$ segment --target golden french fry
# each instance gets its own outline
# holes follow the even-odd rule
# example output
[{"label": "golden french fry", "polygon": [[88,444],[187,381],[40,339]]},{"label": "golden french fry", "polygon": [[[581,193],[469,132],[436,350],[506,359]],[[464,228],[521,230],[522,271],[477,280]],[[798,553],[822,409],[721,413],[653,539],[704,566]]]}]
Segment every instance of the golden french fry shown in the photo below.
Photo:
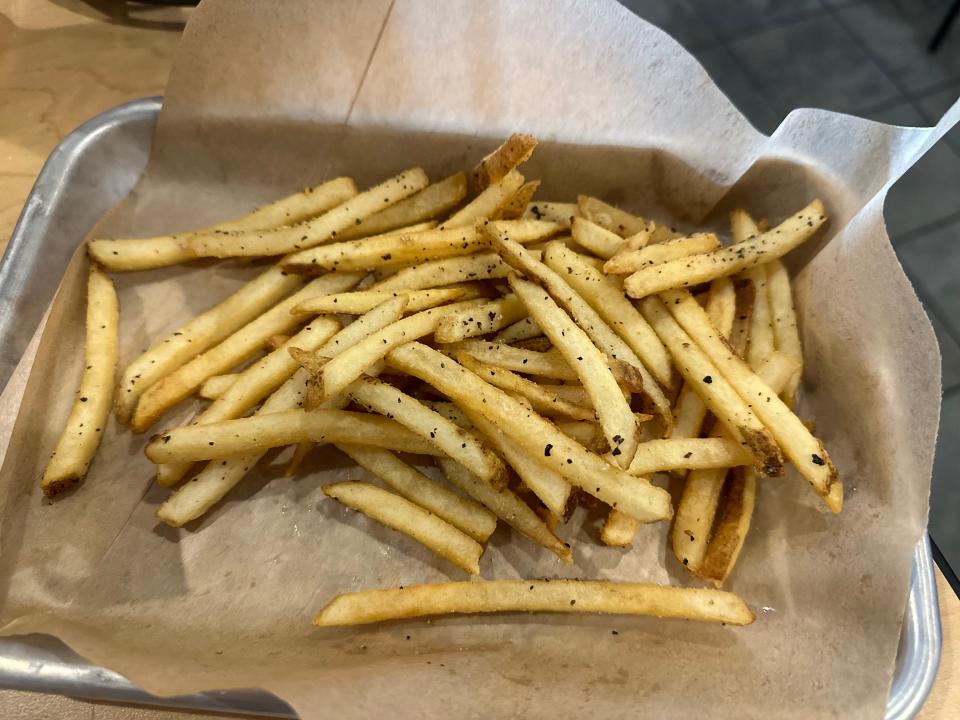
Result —
[{"label": "golden french fry", "polygon": [[567,203],[543,201],[529,203],[522,217],[525,219],[530,219],[545,220],[562,224],[565,229],[569,229],[577,212],[577,206],[573,203]]},{"label": "golden french fry", "polygon": [[513,270],[495,253],[482,253],[475,255],[434,260],[402,269],[395,274],[376,283],[368,289],[379,291],[403,291],[437,287],[470,281],[504,278]]},{"label": "golden french fry", "polygon": [[699,577],[709,580],[718,588],[722,586],[738,559],[751,524],[756,496],[756,476],[753,468],[735,468],[730,474],[727,480],[717,525],[702,562],[695,572]]},{"label": "golden french fry", "polygon": [[116,291],[110,278],[95,265],[91,265],[88,278],[84,356],[84,367],[78,392],[65,426],[48,463],[41,481],[41,487],[46,497],[52,498],[72,488],[81,482],[98,449],[110,412],[118,354],[119,305]]},{"label": "golden french fry", "polygon": [[532,136],[528,134],[517,133],[512,135],[494,151],[485,157],[470,173],[469,180],[471,193],[475,194],[479,193],[494,183],[499,182],[513,171],[530,157],[537,145],[537,140]]},{"label": "golden french fry", "polygon": [[[842,505],[842,485],[836,468],[823,446],[779,398],[775,392],[742,361],[716,333],[703,311],[687,291],[668,291],[663,294],[669,311],[741,397],[751,399],[753,409],[799,472],[823,498],[832,512],[840,512]],[[835,484],[841,489],[833,490]]]},{"label": "golden french fry", "polygon": [[514,296],[509,295],[476,306],[446,313],[437,326],[435,338],[438,343],[450,343],[500,330],[526,316],[525,306]]},{"label": "golden french fry", "polygon": [[754,287],[749,281],[737,279],[734,283],[736,302],[736,313],[729,337],[731,347],[742,359],[746,358],[755,299]]},{"label": "golden french fry", "polygon": [[467,285],[457,287],[442,288],[404,292],[377,291],[363,290],[345,293],[338,293],[314,297],[304,301],[291,310],[293,314],[310,315],[338,313],[345,314],[364,314],[384,302],[403,293],[408,300],[405,312],[409,313],[416,312],[457,300],[471,299],[480,296],[478,287]]},{"label": "golden french fry", "polygon": [[491,219],[498,220],[506,220],[517,219],[522,217],[531,199],[541,184],[539,180],[535,180],[526,183],[522,186],[505,202],[500,207],[495,213]]},{"label": "golden french fry", "polygon": [[489,185],[484,189],[470,202],[441,224],[441,229],[452,229],[466,227],[472,227],[477,221],[493,217],[501,207],[508,203],[511,197],[524,185],[525,179],[517,170],[511,170],[505,176]]},{"label": "golden french fry", "polygon": [[616,233],[604,228],[597,224],[583,217],[575,217],[572,222],[571,229],[572,239],[579,245],[601,258],[606,259],[612,258],[626,247],[626,240]]},{"label": "golden french fry", "polygon": [[[747,333],[745,358],[751,366],[756,371],[774,348],[774,332],[767,288],[767,272],[766,265],[756,265],[745,270],[737,277],[741,280],[750,283],[753,289],[752,294],[753,300],[749,319],[750,323]],[[757,236],[760,232],[752,218],[744,210],[736,210],[731,215],[731,229],[734,243],[739,244]],[[738,336],[737,341],[742,342],[743,338]]]},{"label": "golden french fry", "polygon": [[410,537],[437,554],[469,573],[474,575],[479,573],[479,561],[484,549],[478,542],[446,521],[404,498],[370,484],[358,482],[342,482],[322,486],[323,492],[347,506],[389,527]]},{"label": "golden french fry", "polygon": [[596,198],[580,195],[577,203],[579,215],[608,231],[616,234],[623,238],[633,235],[642,231],[646,228],[648,221],[643,218],[617,208]]},{"label": "golden french fry", "polygon": [[498,343],[507,344],[542,336],[542,331],[531,318],[526,317],[501,330],[494,337],[494,341]]},{"label": "golden french fry", "polygon": [[794,306],[789,274],[781,261],[777,260],[768,264],[767,287],[776,348],[796,360],[799,365],[797,372],[781,393],[782,397],[788,406],[792,407],[802,375],[803,360],[802,349]]},{"label": "golden french fry", "polygon": [[508,488],[496,489],[480,479],[463,466],[448,458],[439,457],[437,462],[447,480],[463,492],[482,504],[503,521],[535,543],[540,545],[557,555],[562,561],[568,564],[572,563],[572,554],[569,544],[562,541],[552,532],[533,510]]},{"label": "golden french fry", "polygon": [[650,475],[656,472],[682,469],[725,468],[752,463],[752,454],[738,442],[729,438],[687,438],[685,439],[670,439],[652,440],[640,444],[629,466],[629,473],[636,475]]},{"label": "golden french fry", "polygon": [[725,276],[733,275],[750,267],[777,259],[812,237],[827,219],[822,201],[815,201],[773,229],[746,241],[703,254],[666,262],[641,270],[626,278],[624,285],[626,291],[631,297],[640,298],[674,288],[684,288]]},{"label": "golden french fry", "polygon": [[691,235],[669,240],[664,242],[648,246],[635,250],[625,250],[618,253],[605,262],[603,269],[604,273],[613,274],[621,274],[630,273],[665,262],[708,252],[718,248],[722,245],[716,235],[712,233],[696,233]]},{"label": "golden french fry", "polygon": [[411,466],[405,463],[390,451],[374,447],[343,443],[336,446],[359,465],[378,477],[400,495],[454,526],[480,543],[484,543],[495,530],[497,522],[496,515],[472,500],[464,498],[436,483]]},{"label": "golden french fry", "polygon": [[[352,178],[341,177],[278,200],[236,220],[215,225],[196,232],[210,233],[258,230],[263,230],[300,223],[323,213],[356,195],[357,190]],[[109,271],[132,271],[158,268],[193,260],[194,256],[186,241],[192,233],[181,234],[140,239],[95,239],[88,241],[87,250],[90,257]]]},{"label": "golden french fry", "polygon": [[[666,345],[685,381],[700,395],[707,407],[728,429],[734,438],[745,445],[754,456],[757,467],[767,476],[780,476],[783,472],[783,456],[771,433],[754,412],[758,405],[767,403],[754,402],[752,408],[734,389],[726,377],[722,374],[712,358],[707,355],[671,315],[673,296],[670,296],[670,310],[658,297],[652,296],[641,302],[641,311]],[[687,294],[700,312],[707,318],[705,313],[691,296]]]},{"label": "golden french fry", "polygon": [[154,437],[145,449],[147,457],[154,463],[166,463],[207,460],[222,458],[305,442],[343,443],[349,442],[420,454],[433,455],[442,454],[437,447],[393,420],[374,414],[333,409],[319,409],[307,412],[297,409],[217,422],[199,426],[185,426],[173,429]]},{"label": "golden french fry", "polygon": [[256,230],[229,232],[194,233],[185,240],[187,247],[197,257],[256,257],[282,255],[315,246],[335,238],[338,233],[356,225],[357,220],[362,220],[414,194],[428,185],[428,178],[421,168],[412,168],[368,190],[354,196],[317,217],[296,225],[268,230]]},{"label": "golden french fry", "polygon": [[440,216],[460,203],[466,195],[467,186],[465,173],[460,172],[445,179],[429,185],[415,194],[369,216],[338,234],[338,239],[347,240],[362,237],[369,237],[426,221]]},{"label": "golden french fry", "polygon": [[372,378],[363,378],[350,384],[345,392],[360,405],[394,420],[422,438],[435,445],[442,453],[467,466],[480,478],[494,486],[501,487],[506,484],[505,468],[499,457],[494,453],[473,433],[462,428],[409,395],[388,384]]},{"label": "golden french fry", "polygon": [[567,480],[603,501],[642,521],[654,521],[670,518],[672,510],[668,493],[641,480],[610,464],[561,432],[552,424],[499,389],[492,386],[445,355],[420,343],[412,342],[394,349],[388,357],[388,364],[432,384],[466,411],[481,415],[497,426],[528,453],[539,459],[542,464],[564,476]]},{"label": "golden french fry", "polygon": [[579,380],[579,376],[566,362],[561,354],[556,350],[541,352],[514,347],[499,343],[474,340],[466,340],[443,349],[453,353],[464,352],[482,362],[516,372],[561,380]]},{"label": "golden french fry", "polygon": [[740,596],[721,590],[673,587],[651,584],[562,579],[558,580],[508,580],[446,583],[340,594],[332,599],[313,620],[314,625],[323,627],[356,625],[436,615],[499,612],[569,612],[651,616],[662,618],[676,618],[748,626],[755,618]]},{"label": "golden french fry", "polygon": [[285,332],[301,324],[302,320],[290,314],[291,309],[312,295],[343,291],[353,286],[363,278],[359,273],[333,273],[315,280],[242,327],[214,347],[197,356],[149,387],[141,396],[130,424],[134,432],[143,432],[152,425],[168,410],[196,390],[208,377],[226,372],[253,356],[263,345],[266,339],[276,334]]},{"label": "golden french fry", "polygon": [[143,392],[160,380],[201,353],[217,344],[267,311],[285,296],[304,286],[304,279],[289,275],[278,266],[274,266],[247,284],[221,303],[199,315],[153,346],[126,367],[118,384],[116,396],[116,413],[119,421],[125,423],[129,421]]},{"label": "golden french fry", "polygon": [[208,399],[215,400],[221,396],[235,381],[239,377],[240,373],[227,373],[213,376],[204,381],[198,391],[199,396]]}]

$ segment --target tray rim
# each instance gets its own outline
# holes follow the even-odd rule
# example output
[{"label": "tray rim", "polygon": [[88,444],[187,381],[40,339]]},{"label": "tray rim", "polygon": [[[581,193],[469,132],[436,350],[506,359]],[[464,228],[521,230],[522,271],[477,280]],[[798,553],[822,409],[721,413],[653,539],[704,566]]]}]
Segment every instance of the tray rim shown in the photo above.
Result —
[{"label": "tray rim", "polygon": [[[0,636],[0,688],[64,695],[83,698],[213,712],[280,717],[297,717],[289,705],[271,693],[258,689],[208,692],[174,697],[158,697],[140,689],[118,673],[89,663],[62,646],[67,653],[42,647],[35,636]],[[898,655],[903,659],[893,677],[884,720],[903,720],[914,717],[925,701],[935,680],[941,656],[942,632],[936,581],[928,534],[925,530],[914,552],[911,581]],[[122,123],[156,120],[162,107],[162,97],[152,96],[127,102],[107,110],[85,122],[61,140],[48,157],[26,199],[0,263],[0,304],[7,297],[5,289],[22,284],[8,281],[16,276],[19,257],[32,242],[40,243],[62,192],[58,183],[89,143],[94,142],[103,131]],[[12,322],[0,317],[0,342],[4,339]],[[6,384],[8,377],[0,377],[0,392]]]}]

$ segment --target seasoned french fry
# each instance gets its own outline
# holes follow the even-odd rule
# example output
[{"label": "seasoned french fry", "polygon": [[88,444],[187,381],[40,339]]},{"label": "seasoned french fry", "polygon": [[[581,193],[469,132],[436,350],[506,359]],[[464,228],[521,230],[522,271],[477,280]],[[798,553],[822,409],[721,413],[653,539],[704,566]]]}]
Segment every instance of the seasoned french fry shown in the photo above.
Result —
[{"label": "seasoned french fry", "polygon": [[558,538],[526,503],[507,488],[496,489],[480,479],[463,466],[448,458],[439,457],[437,462],[447,480],[466,494],[489,509],[499,518],[529,539],[554,553],[567,564],[572,563],[572,553],[569,546]]},{"label": "seasoned french fry", "polygon": [[465,352],[456,355],[456,359],[465,367],[483,378],[488,382],[508,392],[519,394],[529,400],[533,408],[542,414],[550,415],[561,414],[576,420],[594,421],[595,414],[593,410],[566,401],[551,391],[550,386],[539,385],[508,370],[482,363]]},{"label": "seasoned french fry", "polygon": [[469,180],[471,193],[475,194],[479,193],[494,183],[499,182],[513,171],[530,157],[537,145],[537,141],[532,135],[518,133],[512,135],[494,151],[485,157],[470,173]]},{"label": "seasoned french fry", "polygon": [[[294,273],[312,275],[330,271],[369,270],[385,265],[407,264],[458,256],[467,256],[487,248],[488,244],[482,232],[472,227],[456,227],[449,229],[436,229],[410,233],[404,233],[333,243],[295,253],[284,259],[282,264],[285,269]],[[557,224],[531,220],[502,221],[508,225],[512,236],[524,243],[542,240],[562,229]]]},{"label": "seasoned french fry", "polygon": [[840,512],[842,505],[842,490],[833,490],[834,485],[842,488],[838,472],[822,443],[811,434],[796,415],[778,398],[776,393],[741,360],[736,356],[716,333],[703,311],[687,291],[669,291],[664,293],[669,311],[741,397],[751,399],[753,408],[788,458],[821,496],[833,512]]},{"label": "seasoned french fry", "polygon": [[[770,433],[754,412],[758,405],[767,403],[753,403],[752,409],[735,390],[713,361],[692,339],[671,315],[672,305],[669,311],[658,297],[648,297],[641,304],[641,311],[666,345],[684,379],[701,397],[708,408],[728,429],[734,438],[745,445],[754,456],[757,467],[768,476],[780,476],[783,472],[783,459],[780,449]],[[700,312],[707,316],[693,298],[687,294]]]},{"label": "seasoned french fry", "polygon": [[506,472],[502,461],[473,433],[464,429],[395,387],[372,378],[363,378],[352,383],[345,391],[353,400],[364,407],[394,420],[422,438],[435,445],[442,453],[467,466],[480,478],[494,486],[501,487],[506,484]]},{"label": "seasoned french fry", "polygon": [[409,313],[416,312],[457,300],[464,300],[479,297],[479,288],[464,284],[463,286],[406,292],[400,291],[395,292],[363,290],[345,293],[339,293],[309,298],[291,310],[293,314],[310,315],[338,313],[345,314],[363,314],[384,302],[403,293],[407,296],[408,301],[405,312]]},{"label": "seasoned french fry", "polygon": [[605,262],[603,269],[604,273],[613,274],[633,273],[641,269],[659,264],[668,261],[708,252],[718,248],[722,245],[716,235],[712,233],[697,233],[678,238],[634,250],[625,250],[618,253]]},{"label": "seasoned french fry", "polygon": [[435,455],[442,453],[437,447],[394,421],[378,415],[333,409],[319,409],[308,412],[299,409],[204,424],[179,427],[154,437],[145,450],[147,457],[154,463],[187,462],[229,457],[303,442],[350,443],[369,445],[418,454]]},{"label": "seasoned french fry", "polygon": [[509,345],[515,342],[543,336],[542,331],[531,318],[526,317],[499,331],[494,337],[495,342]]},{"label": "seasoned french fry", "polygon": [[636,475],[650,475],[656,472],[681,469],[724,468],[752,463],[752,454],[738,442],[728,438],[688,438],[652,440],[640,444],[629,466],[629,473]]},{"label": "seasoned french fry", "polygon": [[579,380],[579,376],[565,361],[559,351],[537,352],[498,343],[473,340],[466,340],[443,349],[454,353],[462,351],[482,362],[513,371],[558,380]]},{"label": "seasoned french fry", "polygon": [[454,526],[480,543],[484,543],[496,528],[497,520],[495,515],[474,501],[462,497],[429,479],[413,467],[400,460],[393,452],[379,448],[350,444],[337,444],[338,448],[357,463],[379,478],[402,496]]},{"label": "seasoned french fry", "polygon": [[557,202],[540,201],[529,203],[522,217],[525,219],[530,219],[545,220],[562,224],[565,229],[569,229],[577,212],[577,206],[573,203],[565,203]]},{"label": "seasoned french fry", "polygon": [[81,482],[98,449],[110,412],[118,354],[119,305],[116,291],[110,278],[95,265],[91,265],[88,278],[84,356],[84,367],[78,392],[65,426],[41,479],[41,487],[46,497],[52,498],[72,488]]},{"label": "seasoned french fry", "polygon": [[737,279],[734,283],[736,302],[736,312],[729,339],[731,347],[742,359],[746,358],[752,319],[755,297],[754,287],[749,281]]},{"label": "seasoned french fry", "polygon": [[235,381],[239,377],[240,373],[227,373],[213,376],[204,381],[198,391],[199,396],[208,399],[215,400],[224,394],[224,393]]},{"label": "seasoned french fry", "polygon": [[465,173],[460,172],[445,179],[429,185],[415,194],[365,218],[337,235],[338,239],[347,240],[381,234],[438,217],[459,204],[466,195],[467,186]]},{"label": "seasoned french fry", "polygon": [[324,365],[319,375],[320,395],[322,399],[326,400],[342,392],[368,368],[387,354],[394,347],[434,332],[440,320],[446,312],[454,311],[475,301],[466,301],[436,308],[425,310],[392,323],[375,332],[371,333]]},{"label": "seasoned french fry", "polygon": [[555,345],[569,365],[575,369],[581,382],[588,392],[613,454],[624,467],[628,465],[639,441],[637,421],[614,376],[609,370],[605,356],[593,343],[586,333],[539,286],[516,277],[510,277],[510,284],[518,298],[525,304],[530,314]]},{"label": "seasoned french fry", "polygon": [[437,287],[470,281],[504,278],[511,272],[511,268],[495,253],[483,253],[475,255],[449,258],[431,261],[405,268],[371,286],[368,290],[385,291],[403,291]]},{"label": "seasoned french fry", "polygon": [[605,259],[611,258],[624,249],[626,245],[625,239],[619,235],[598,225],[583,217],[575,217],[572,222],[571,231],[572,237],[575,242],[599,257]]},{"label": "seasoned french fry", "polygon": [[[633,541],[641,526],[640,522],[616,509],[611,509],[601,531],[601,542],[607,546],[616,547],[628,547]],[[648,441],[661,438],[664,431],[663,423],[651,422],[641,425],[640,432],[641,446]]]},{"label": "seasoned french fry", "polygon": [[750,625],[755,617],[739,596],[722,590],[673,587],[651,584],[572,580],[508,580],[448,583],[346,593],[334,597],[313,620],[313,624],[320,627],[357,625],[435,615],[501,612],[569,612],[651,616],[662,618],[677,618],[736,625]]},{"label": "seasoned french fry", "polygon": [[[317,318],[282,346],[240,373],[237,379],[219,398],[194,419],[192,425],[200,425],[239,417],[285,382],[298,369],[297,361],[288,353],[291,347],[313,349],[324,343],[340,329],[339,323],[331,318]],[[160,485],[169,487],[179,482],[190,469],[192,464],[188,462],[159,465],[157,469],[157,480]]]},{"label": "seasoned french fry", "polygon": [[542,464],[564,476],[567,480],[603,501],[642,521],[655,521],[668,518],[673,514],[668,493],[626,473],[607,462],[561,432],[553,425],[499,389],[490,385],[443,354],[420,343],[412,342],[393,350],[388,357],[389,364],[432,384],[466,411],[476,413],[497,424],[499,428],[531,455],[538,458]]},{"label": "seasoned french fry", "polygon": [[428,178],[421,168],[412,168],[364,192],[358,194],[317,217],[294,226],[267,230],[257,230],[230,232],[194,233],[185,240],[187,247],[197,257],[256,257],[282,255],[315,246],[335,238],[337,233],[356,225],[357,220],[362,220],[414,194],[428,185]]},{"label": "seasoned french fry", "polygon": [[452,229],[466,227],[471,227],[479,220],[493,217],[502,206],[509,202],[510,198],[524,185],[525,179],[517,170],[511,170],[505,176],[489,185],[484,189],[469,203],[440,225],[441,229]]},{"label": "seasoned french fry", "polygon": [[199,315],[153,346],[126,367],[119,382],[116,395],[116,413],[119,421],[125,423],[129,421],[143,392],[160,380],[196,356],[220,342],[262,314],[286,296],[304,285],[304,280],[287,274],[278,266],[274,266],[247,284],[221,303]]},{"label": "seasoned french fry", "polygon": [[505,296],[476,306],[446,313],[439,323],[435,333],[436,342],[450,343],[500,330],[526,316],[525,306],[515,296]]},{"label": "seasoned french fry", "polygon": [[647,221],[643,218],[639,217],[608,204],[596,198],[580,195],[578,199],[578,211],[580,216],[611,232],[615,233],[623,238],[633,235],[642,231],[647,227]]},{"label": "seasoned french fry", "polygon": [[484,549],[478,542],[446,521],[404,498],[370,484],[358,482],[342,482],[321,486],[325,494],[377,521],[412,538],[432,551],[469,573],[474,575],[479,573],[479,561]]},{"label": "seasoned french fry", "polygon": [[[300,223],[323,213],[356,195],[357,190],[352,178],[341,177],[278,200],[236,220],[223,223],[198,231],[208,233],[240,231],[263,230]],[[181,234],[140,239],[95,239],[88,241],[87,250],[91,258],[112,272],[143,270],[167,266],[193,260],[194,256],[185,241],[192,233]]]},{"label": "seasoned french fry", "polygon": [[362,275],[355,273],[333,273],[313,281],[291,296],[276,305],[232,334],[214,347],[197,356],[148,388],[141,396],[130,425],[135,432],[143,432],[152,425],[169,409],[192,393],[209,377],[229,370],[253,356],[262,346],[266,339],[278,333],[282,333],[299,325],[303,321],[290,314],[290,310],[304,300],[314,295],[347,290],[362,279]]},{"label": "seasoned french fry", "polygon": [[508,220],[521,218],[526,210],[528,204],[541,184],[539,180],[535,180],[526,183],[522,186],[504,203],[500,207],[495,213],[491,219],[498,220]]},{"label": "seasoned french fry", "polygon": [[795,375],[783,390],[782,397],[788,406],[792,407],[802,375],[803,360],[802,349],[794,306],[789,274],[781,261],[777,260],[768,264],[767,287],[776,348],[796,360],[799,366]]},{"label": "seasoned french fry", "polygon": [[815,201],[773,229],[746,241],[703,254],[665,262],[655,266],[643,269],[626,278],[624,285],[626,291],[631,297],[640,298],[674,288],[684,288],[725,276],[733,275],[750,267],[777,259],[812,237],[826,220],[825,208],[819,200]]},{"label": "seasoned french fry", "polygon": [[[563,276],[630,347],[653,376],[657,383],[649,382],[644,376],[644,383],[651,386],[650,391],[658,383],[668,387],[672,381],[672,368],[669,354],[657,335],[629,300],[624,297],[622,290],[615,281],[588,264],[585,257],[557,244],[551,244],[544,254],[544,263],[557,273]],[[667,403],[666,398],[656,397],[655,404]]]},{"label": "seasoned french fry", "polygon": [[737,468],[730,473],[727,480],[718,523],[701,565],[696,571],[697,575],[704,579],[709,580],[718,588],[722,586],[738,559],[751,524],[756,496],[756,476],[753,468]]}]

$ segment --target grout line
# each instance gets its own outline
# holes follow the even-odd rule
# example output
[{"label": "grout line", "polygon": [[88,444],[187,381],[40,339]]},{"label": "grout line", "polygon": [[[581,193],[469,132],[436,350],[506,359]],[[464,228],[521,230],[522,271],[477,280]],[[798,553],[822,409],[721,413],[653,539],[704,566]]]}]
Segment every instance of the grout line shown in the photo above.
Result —
[{"label": "grout line", "polygon": [[949,388],[942,390],[942,398],[946,399],[958,394],[958,391],[960,391],[960,383],[953,385]]},{"label": "grout line", "polygon": [[939,230],[946,228],[960,220],[960,211],[958,211],[899,234],[891,238],[895,248],[900,247],[904,247],[910,244],[920,237]]},{"label": "grout line", "polygon": [[388,22],[391,16],[396,0],[391,0],[378,33],[357,87],[356,91],[353,97],[343,124],[348,125],[352,116],[355,105],[358,100],[374,58],[379,47]]}]

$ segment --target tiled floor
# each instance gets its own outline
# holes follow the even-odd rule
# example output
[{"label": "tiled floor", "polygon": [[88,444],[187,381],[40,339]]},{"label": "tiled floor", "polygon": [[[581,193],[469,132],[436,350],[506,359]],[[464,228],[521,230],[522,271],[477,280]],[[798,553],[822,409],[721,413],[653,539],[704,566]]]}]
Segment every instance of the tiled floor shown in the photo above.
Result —
[{"label": "tiled floor", "polygon": [[[953,0],[684,0],[621,0],[629,9],[672,34],[694,53],[719,85],[758,129],[770,134],[792,108],[810,106],[846,112],[897,125],[926,126],[934,123],[960,96],[960,19],[935,55],[928,54],[926,46]],[[930,515],[931,534],[956,572],[960,572],[960,372],[960,126],[933,149],[892,189],[885,210],[888,228],[903,263],[931,317],[942,347],[944,396]]]}]

